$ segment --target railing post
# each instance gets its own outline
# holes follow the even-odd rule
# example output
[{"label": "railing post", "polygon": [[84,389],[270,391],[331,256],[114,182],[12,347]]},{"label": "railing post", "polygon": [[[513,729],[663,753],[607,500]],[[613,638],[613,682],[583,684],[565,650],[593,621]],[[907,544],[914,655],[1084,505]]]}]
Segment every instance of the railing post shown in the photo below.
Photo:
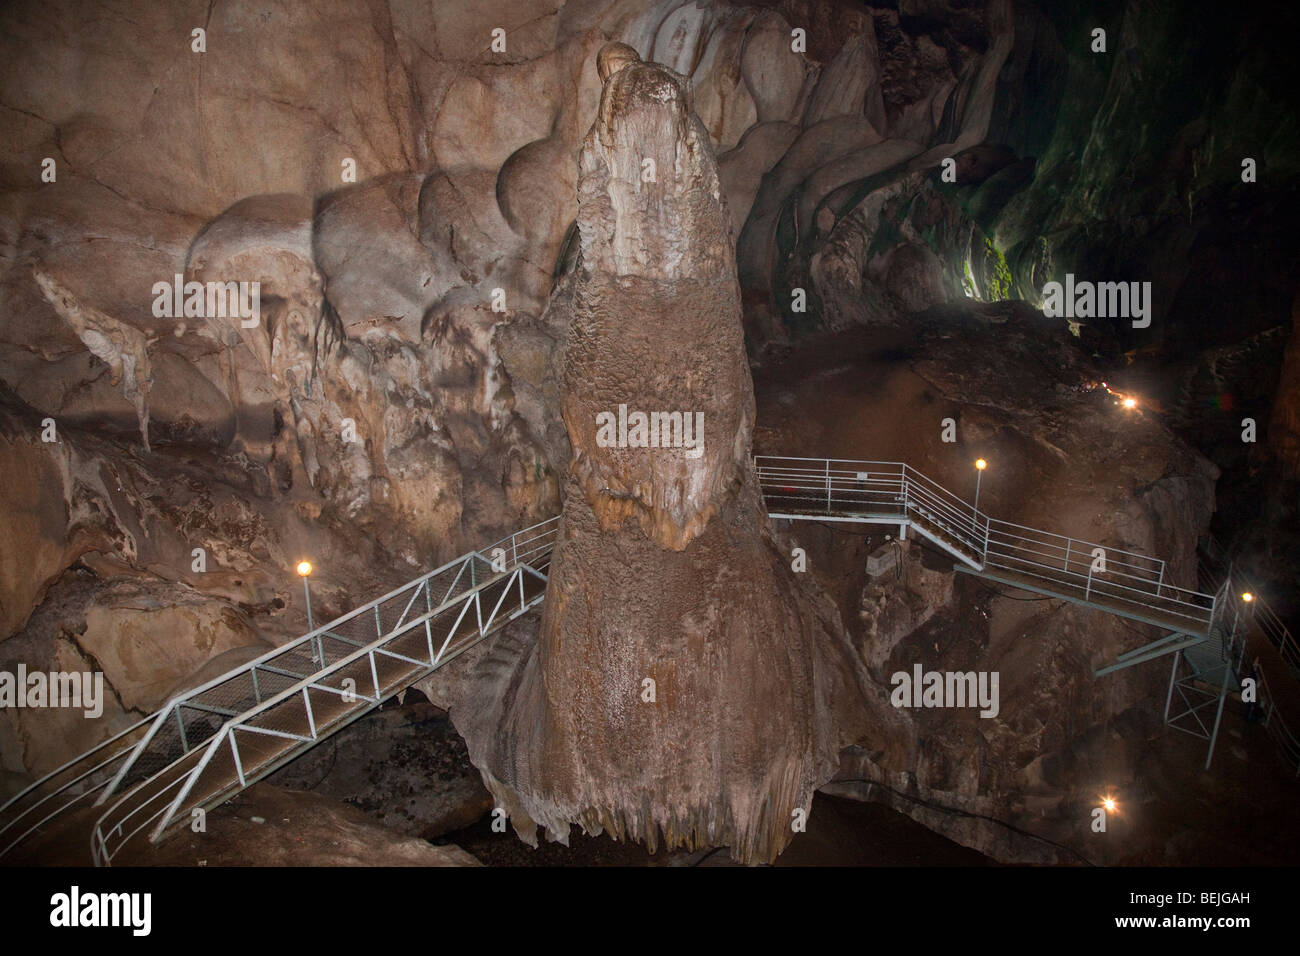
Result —
[{"label": "railing post", "polygon": [[303,697],[310,731],[314,740],[317,736],[317,732],[314,719],[314,714],[310,702],[308,688],[304,686],[303,691]]},{"label": "railing post", "polygon": [[1161,596],[1161,592],[1163,581],[1163,576],[1165,568],[1165,562],[1161,560],[1159,561],[1160,569],[1157,585],[1156,597],[1158,598]]},{"label": "railing post", "polygon": [[1089,600],[1090,594],[1091,579],[1093,571],[1093,564],[1089,563],[1089,569],[1085,591],[1085,601]]},{"label": "railing post", "polygon": [[[435,664],[434,653],[432,645],[431,618],[426,615],[424,623],[431,667]],[[426,579],[425,595],[426,599],[426,612],[431,614],[432,610],[431,594],[428,584],[428,579]]]},{"label": "railing post", "polygon": [[1072,547],[1073,538],[1067,538],[1067,545],[1064,562],[1063,571],[1067,573],[1069,572],[1069,567],[1070,554]]},{"label": "railing post", "polygon": [[901,510],[899,530],[899,541],[906,540],[906,531],[909,512],[909,503],[910,489],[907,477],[907,467],[904,463],[900,471]]},{"label": "railing post", "polygon": [[[243,770],[242,763],[237,747],[233,725],[230,729],[228,737],[237,773],[241,786],[247,786],[246,778]],[[157,832],[160,836],[162,832],[160,828]]]},{"label": "railing post", "polygon": [[825,479],[827,499],[826,510],[829,515],[831,511],[831,479],[829,465],[831,460],[827,459],[825,462]]},{"label": "railing post", "polygon": [[105,839],[97,823],[95,829],[92,839],[93,847],[92,858],[96,863],[97,866],[102,866],[106,867],[111,866],[111,858],[107,854],[107,848]]}]

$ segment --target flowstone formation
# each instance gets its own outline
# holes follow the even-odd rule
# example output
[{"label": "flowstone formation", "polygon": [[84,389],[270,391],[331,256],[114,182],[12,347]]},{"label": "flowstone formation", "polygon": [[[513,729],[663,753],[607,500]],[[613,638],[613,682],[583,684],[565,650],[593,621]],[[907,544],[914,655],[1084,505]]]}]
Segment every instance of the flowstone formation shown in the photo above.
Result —
[{"label": "flowstone formation", "polygon": [[892,718],[864,719],[872,701],[884,701],[852,654],[833,605],[799,584],[766,526],[750,454],[755,401],[744,349],[734,255],[708,134],[692,111],[686,78],[612,43],[598,57],[603,86],[599,111],[579,157],[579,266],[551,303],[568,329],[563,358],[563,412],[573,450],[559,535],[538,642],[504,685],[499,703],[463,731],[494,795],[524,839],[536,842],[535,824],[565,842],[571,824],[656,846],[728,845],[738,861],[774,860],[811,807],[813,791],[834,773],[841,748]]}]

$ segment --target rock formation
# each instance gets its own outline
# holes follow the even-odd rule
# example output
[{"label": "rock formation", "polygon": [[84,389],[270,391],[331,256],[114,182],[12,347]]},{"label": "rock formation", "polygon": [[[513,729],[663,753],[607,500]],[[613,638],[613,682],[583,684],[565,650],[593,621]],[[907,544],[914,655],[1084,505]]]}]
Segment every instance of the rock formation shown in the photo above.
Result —
[{"label": "rock formation", "polygon": [[[580,260],[569,289],[551,305],[567,313],[562,404],[573,453],[539,641],[524,660],[494,713],[467,734],[475,760],[489,772],[489,786],[526,838],[539,823],[552,838],[566,839],[570,823],[655,845],[727,845],[738,861],[771,861],[792,837],[792,824],[810,809],[813,790],[833,772],[840,748],[856,739],[869,691],[832,610],[798,585],[768,533],[750,455],[755,400],[741,332],[739,286],[712,152],[683,77],[617,44],[603,48],[598,63],[605,80],[598,113],[580,157],[579,200]],[[635,415],[669,413],[684,429],[637,438]]]}]

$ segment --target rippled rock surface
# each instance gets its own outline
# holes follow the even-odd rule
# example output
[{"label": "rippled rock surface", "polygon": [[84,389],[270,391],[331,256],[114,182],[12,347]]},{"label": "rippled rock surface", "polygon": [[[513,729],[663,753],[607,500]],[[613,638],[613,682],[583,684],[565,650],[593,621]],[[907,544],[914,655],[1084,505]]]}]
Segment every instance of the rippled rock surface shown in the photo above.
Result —
[{"label": "rippled rock surface", "polygon": [[[840,750],[860,734],[865,679],[828,601],[800,587],[768,533],[750,457],[755,400],[741,332],[739,290],[713,153],[682,76],[613,44],[599,58],[605,81],[598,114],[580,156],[580,261],[569,286],[551,305],[566,313],[563,408],[573,453],[539,640],[504,689],[499,708],[468,733],[472,753],[489,771],[489,786],[527,840],[537,823],[562,840],[572,824],[655,845],[727,845],[739,861],[773,860],[792,836],[792,823],[810,809],[813,790],[833,774]],[[694,447],[637,447],[630,422],[635,412],[679,412],[703,421],[703,441]],[[628,447],[622,447],[621,407],[627,406]]]}]

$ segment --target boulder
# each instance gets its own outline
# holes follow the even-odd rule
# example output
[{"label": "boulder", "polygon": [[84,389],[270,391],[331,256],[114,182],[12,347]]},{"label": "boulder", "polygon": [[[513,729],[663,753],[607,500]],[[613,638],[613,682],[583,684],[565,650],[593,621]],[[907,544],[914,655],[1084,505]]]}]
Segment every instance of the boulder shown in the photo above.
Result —
[{"label": "boulder", "polygon": [[[157,710],[177,686],[213,658],[237,648],[256,646],[269,651],[271,644],[263,640],[245,614],[229,603],[209,599],[185,587],[157,587],[128,581],[105,589],[86,612],[86,628],[77,643],[97,661],[124,707],[146,713]],[[167,654],[158,653],[163,646]]]}]

